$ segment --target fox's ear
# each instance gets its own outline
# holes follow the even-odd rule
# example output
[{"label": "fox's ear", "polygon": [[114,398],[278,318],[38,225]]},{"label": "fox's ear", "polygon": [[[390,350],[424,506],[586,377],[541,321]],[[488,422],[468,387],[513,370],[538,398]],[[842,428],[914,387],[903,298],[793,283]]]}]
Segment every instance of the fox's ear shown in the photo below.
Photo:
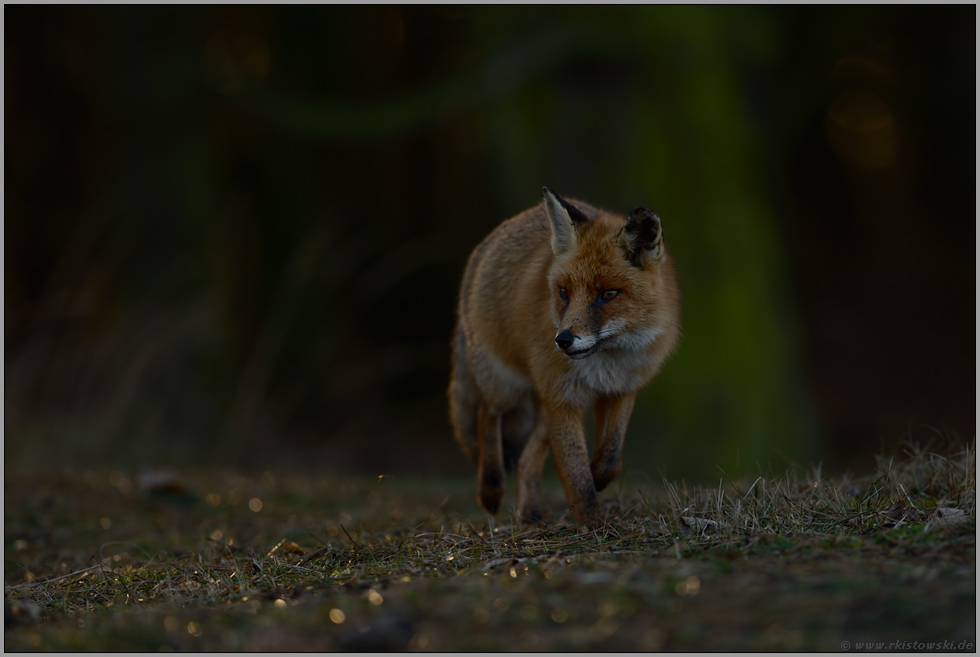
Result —
[{"label": "fox's ear", "polygon": [[622,244],[628,258],[634,265],[642,267],[647,261],[661,258],[664,253],[663,236],[660,218],[650,210],[641,206],[636,206],[628,215],[625,227],[622,232]]},{"label": "fox's ear", "polygon": [[554,253],[558,255],[574,249],[577,241],[575,229],[579,226],[586,224],[590,221],[580,210],[553,192],[548,186],[543,187],[544,204],[552,225],[552,246]]}]

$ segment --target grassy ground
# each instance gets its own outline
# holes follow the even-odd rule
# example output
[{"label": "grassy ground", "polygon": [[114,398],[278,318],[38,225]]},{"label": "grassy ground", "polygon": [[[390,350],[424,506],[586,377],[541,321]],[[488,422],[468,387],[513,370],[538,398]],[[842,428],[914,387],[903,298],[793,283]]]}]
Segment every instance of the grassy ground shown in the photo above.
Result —
[{"label": "grassy ground", "polygon": [[503,514],[493,526],[475,504],[475,475],[463,481],[245,475],[231,472],[186,472],[149,476],[107,471],[13,474],[5,476],[5,649],[148,651],[457,650],[520,651],[783,650],[862,650],[865,642],[952,642],[952,648],[976,647],[976,573],[975,448],[947,457],[918,452],[879,463],[878,474],[861,480],[824,479],[814,472],[722,483],[716,489],[695,489],[670,483],[639,487],[617,481],[603,496],[612,524],[602,531],[586,532],[571,523],[558,485],[551,483],[549,524],[521,527]]}]

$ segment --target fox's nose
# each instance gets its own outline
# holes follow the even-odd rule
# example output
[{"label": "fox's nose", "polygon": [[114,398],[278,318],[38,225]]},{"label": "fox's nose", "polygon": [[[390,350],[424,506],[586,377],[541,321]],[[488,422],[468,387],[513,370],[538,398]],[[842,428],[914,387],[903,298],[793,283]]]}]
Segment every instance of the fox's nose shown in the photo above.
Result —
[{"label": "fox's nose", "polygon": [[569,330],[565,330],[556,336],[555,340],[557,345],[564,351],[568,349],[572,345],[575,336]]}]

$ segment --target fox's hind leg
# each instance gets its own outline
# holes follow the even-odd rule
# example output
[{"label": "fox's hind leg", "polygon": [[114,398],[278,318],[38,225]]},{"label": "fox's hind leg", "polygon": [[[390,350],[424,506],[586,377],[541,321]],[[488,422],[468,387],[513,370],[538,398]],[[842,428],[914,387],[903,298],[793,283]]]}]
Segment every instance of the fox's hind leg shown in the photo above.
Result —
[{"label": "fox's hind leg", "polygon": [[485,403],[480,400],[477,415],[478,455],[479,502],[484,509],[492,515],[496,514],[503,496],[505,479],[501,435],[501,427],[500,414],[491,412]]},{"label": "fox's hind leg", "polygon": [[522,520],[526,522],[539,522],[543,517],[543,512],[541,496],[541,479],[544,465],[549,449],[547,430],[543,415],[539,413],[535,424],[521,455],[518,466],[518,484],[517,497],[518,511]]}]

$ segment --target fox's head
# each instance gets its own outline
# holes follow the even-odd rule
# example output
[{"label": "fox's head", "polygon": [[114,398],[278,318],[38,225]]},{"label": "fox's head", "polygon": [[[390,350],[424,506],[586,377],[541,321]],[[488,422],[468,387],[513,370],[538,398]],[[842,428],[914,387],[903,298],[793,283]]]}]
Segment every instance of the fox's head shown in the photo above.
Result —
[{"label": "fox's head", "polygon": [[557,346],[571,359],[584,359],[604,348],[644,350],[675,322],[678,309],[672,269],[668,264],[660,218],[648,209],[639,205],[625,217],[589,209],[589,215],[544,186],[544,205],[551,222],[554,261],[549,275]]}]

